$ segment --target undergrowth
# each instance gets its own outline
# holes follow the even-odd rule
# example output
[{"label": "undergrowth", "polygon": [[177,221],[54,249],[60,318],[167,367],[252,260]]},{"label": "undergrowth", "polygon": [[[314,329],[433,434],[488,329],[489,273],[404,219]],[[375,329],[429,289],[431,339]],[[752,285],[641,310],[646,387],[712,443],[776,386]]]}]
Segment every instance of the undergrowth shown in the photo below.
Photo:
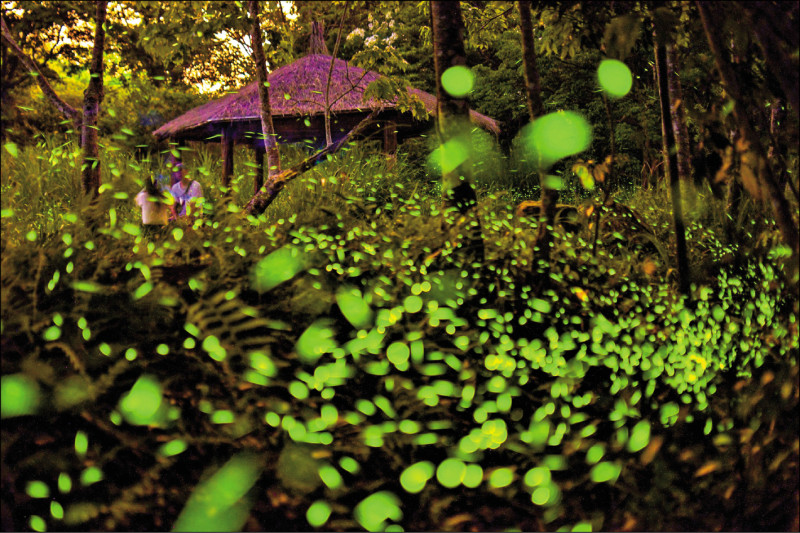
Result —
[{"label": "undergrowth", "polygon": [[[206,151],[186,152],[185,161],[204,186],[208,205],[197,222],[180,221],[152,239],[143,236],[130,200],[161,161],[137,160],[121,151],[105,153],[105,187],[96,206],[78,199],[74,147],[45,144],[2,161],[3,497],[12,529],[109,530],[196,529],[555,530],[787,529],[796,526],[798,471],[797,296],[783,274],[784,249],[766,224],[740,243],[724,242],[719,206],[709,199],[687,218],[694,283],[689,300],[676,295],[665,190],[634,192],[624,200],[633,210],[607,210],[596,252],[585,202],[575,232],[558,226],[549,263],[544,263],[536,243],[537,222],[514,212],[520,191],[485,188],[477,209],[485,247],[484,263],[468,263],[455,243],[460,225],[441,209],[434,184],[418,180],[403,159],[395,162],[356,146],[292,182],[264,215],[246,218],[239,212],[253,185],[241,153],[229,196],[216,185],[219,169]],[[90,233],[82,219],[89,209],[103,214],[103,226]],[[285,150],[286,165],[304,153]],[[5,401],[9,390],[18,391],[13,406]]]}]

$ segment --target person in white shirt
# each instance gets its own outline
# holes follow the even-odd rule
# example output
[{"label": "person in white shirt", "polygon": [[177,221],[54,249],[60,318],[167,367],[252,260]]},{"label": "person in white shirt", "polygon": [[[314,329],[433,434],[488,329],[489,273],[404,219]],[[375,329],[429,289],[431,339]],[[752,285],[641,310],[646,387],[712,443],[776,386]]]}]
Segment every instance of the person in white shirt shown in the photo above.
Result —
[{"label": "person in white shirt", "polygon": [[202,188],[198,182],[189,178],[186,174],[183,169],[182,163],[178,162],[176,165],[177,170],[180,174],[180,180],[172,186],[171,192],[176,204],[176,211],[178,218],[192,213],[192,208],[190,204],[198,203],[202,206],[203,193]]},{"label": "person in white shirt", "polygon": [[160,189],[154,180],[148,178],[145,182],[145,188],[140,191],[135,198],[135,203],[142,209],[142,224],[147,233],[152,233],[160,227],[166,226],[170,218],[175,218],[176,216],[174,205],[174,199],[172,195]]}]

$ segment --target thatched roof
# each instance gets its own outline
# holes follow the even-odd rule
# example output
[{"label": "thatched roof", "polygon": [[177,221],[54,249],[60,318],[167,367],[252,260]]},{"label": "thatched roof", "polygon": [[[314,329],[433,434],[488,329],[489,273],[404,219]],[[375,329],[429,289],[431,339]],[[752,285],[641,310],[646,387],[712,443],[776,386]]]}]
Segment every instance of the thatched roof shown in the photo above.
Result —
[{"label": "thatched roof", "polygon": [[[329,55],[313,54],[301,58],[292,63],[279,68],[269,74],[270,107],[273,117],[302,116],[316,115],[324,112],[325,93],[331,59]],[[191,110],[158,128],[154,133],[157,137],[174,137],[195,128],[217,122],[246,121],[259,121],[259,107],[257,82],[252,82],[238,91],[207,103]],[[395,107],[395,102],[363,102],[363,94],[369,84],[381,76],[377,73],[349,65],[344,60],[335,59],[331,78],[329,99],[333,102],[332,113],[369,112],[371,108],[383,106],[387,110]],[[472,122],[496,134],[500,132],[498,123],[490,117],[471,111]],[[419,97],[428,112],[434,116],[436,110],[436,97],[424,91],[409,87],[409,92]]]}]

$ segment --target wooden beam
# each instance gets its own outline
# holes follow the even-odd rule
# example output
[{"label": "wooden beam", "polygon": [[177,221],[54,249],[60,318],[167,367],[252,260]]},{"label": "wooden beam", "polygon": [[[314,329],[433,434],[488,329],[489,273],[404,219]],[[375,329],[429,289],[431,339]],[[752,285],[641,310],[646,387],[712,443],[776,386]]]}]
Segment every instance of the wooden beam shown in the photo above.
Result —
[{"label": "wooden beam", "polygon": [[232,132],[223,127],[221,140],[222,146],[223,169],[222,170],[222,186],[228,188],[230,187],[230,182],[233,171],[234,139]]},{"label": "wooden beam", "polygon": [[389,121],[384,124],[383,131],[383,151],[388,155],[394,155],[397,149],[398,142],[397,139],[397,124],[393,121]]},{"label": "wooden beam", "polygon": [[264,167],[265,155],[265,151],[262,147],[256,146],[254,148],[255,162],[256,164],[254,180],[254,195],[257,194],[263,185]]}]

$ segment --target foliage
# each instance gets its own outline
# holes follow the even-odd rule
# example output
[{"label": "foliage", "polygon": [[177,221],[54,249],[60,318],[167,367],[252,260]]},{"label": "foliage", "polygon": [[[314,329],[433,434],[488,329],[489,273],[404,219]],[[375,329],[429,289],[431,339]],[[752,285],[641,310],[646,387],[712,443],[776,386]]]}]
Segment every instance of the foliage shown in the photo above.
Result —
[{"label": "foliage", "polygon": [[[235,206],[250,184],[246,169],[232,181],[233,203],[216,184],[217,158],[206,150],[184,153],[187,168],[201,178],[210,204],[196,224],[180,222],[152,240],[142,235],[129,200],[160,161],[137,161],[128,150],[106,152],[106,164],[121,171],[99,197],[106,224],[94,235],[84,227],[78,193],[67,188],[57,221],[30,236],[25,203],[40,193],[19,188],[23,173],[48,171],[45,184],[75,176],[66,146],[60,158],[40,159],[40,152],[59,153],[56,146],[43,145],[3,160],[3,187],[19,187],[3,197],[2,331],[4,411],[3,441],[3,467],[23,497],[13,513],[19,527],[71,529],[196,529],[214,501],[220,510],[215,528],[380,529],[525,528],[670,529],[688,526],[784,529],[791,521],[792,486],[796,486],[796,410],[797,300],[786,288],[775,242],[754,256],[743,251],[760,243],[720,243],[721,225],[709,212],[698,214],[689,236],[700,273],[691,303],[675,296],[668,282],[670,266],[668,220],[659,208],[663,191],[631,197],[652,230],[656,248],[637,244],[632,228],[609,213],[596,258],[591,253],[588,219],[575,234],[558,231],[550,267],[536,261],[536,221],[516,217],[506,195],[486,194],[479,207],[488,258],[478,269],[465,267],[437,233],[442,221],[435,194],[406,176],[402,156],[392,169],[366,146],[351,148],[291,185],[265,215],[244,220]],[[295,275],[263,285],[282,253]],[[788,510],[764,516],[762,505]],[[49,443],[45,448],[25,445],[33,440]]]}]

